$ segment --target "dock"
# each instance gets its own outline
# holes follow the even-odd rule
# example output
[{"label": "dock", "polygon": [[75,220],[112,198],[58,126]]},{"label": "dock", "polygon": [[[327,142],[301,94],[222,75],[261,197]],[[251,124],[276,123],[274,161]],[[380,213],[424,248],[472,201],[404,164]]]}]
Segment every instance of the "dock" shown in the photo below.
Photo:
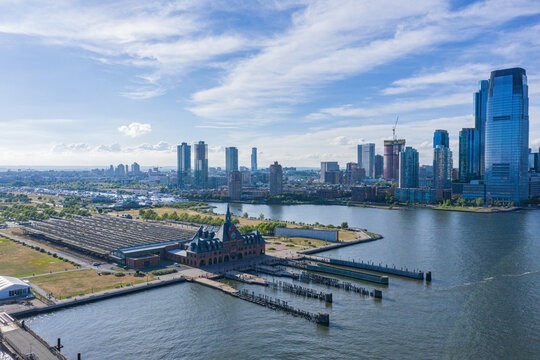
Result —
[{"label": "dock", "polygon": [[328,303],[332,303],[333,299],[332,293],[326,293],[294,284],[289,283],[280,281],[275,281],[270,283],[269,282],[269,286],[274,289],[279,290],[310,298],[318,299],[322,301],[326,301]]},{"label": "dock", "polygon": [[389,281],[387,276],[382,276],[374,275],[357,271],[353,271],[331,266],[321,264],[313,265],[306,264],[300,268],[311,271],[319,272],[347,277],[370,282],[386,285],[388,285]]},{"label": "dock", "polygon": [[288,277],[293,279],[297,279],[298,275],[291,271],[285,269],[285,268],[277,266],[259,265],[254,267],[254,271],[260,273],[275,276],[284,277]]},{"label": "dock", "polygon": [[288,302],[278,299],[274,299],[268,296],[255,294],[252,291],[251,293],[244,289],[236,295],[238,297],[242,299],[271,309],[284,311],[294,316],[298,316],[306,318],[307,320],[315,322],[315,323],[327,326],[329,325],[329,314],[325,313],[320,313],[316,314],[292,307],[293,306],[288,305]]},{"label": "dock", "polygon": [[276,298],[276,299],[263,295],[259,295],[252,292],[251,293],[246,290],[239,291],[236,289],[228,285],[215,280],[201,277],[201,278],[190,279],[189,281],[195,282],[205,286],[220,290],[228,294],[241,299],[247,301],[275,310],[281,310],[293,315],[294,316],[300,316],[320,324],[328,326],[329,324],[329,315],[324,313],[315,314],[289,306],[287,302]]},{"label": "dock", "polygon": [[[316,256],[305,256],[304,259],[328,264],[337,265],[361,269],[393,275],[410,278],[418,280],[424,280],[424,272],[419,270],[412,270],[400,268],[384,266],[382,264],[366,263],[362,261],[350,261],[338,259],[328,258]],[[426,280],[429,281],[431,280],[431,271],[426,274]]]},{"label": "dock", "polygon": [[212,288],[214,288],[220,290],[224,292],[232,295],[236,295],[238,292],[238,290],[228,285],[221,282],[206,278],[200,278],[192,279],[194,280],[192,281]]},{"label": "dock", "polygon": [[266,286],[269,285],[267,281],[261,277],[254,275],[246,273],[244,273],[236,271],[229,271],[224,274],[225,278],[251,284]]},{"label": "dock", "polygon": [[374,297],[377,299],[382,299],[382,291],[377,289],[370,291],[362,287],[359,287],[348,282],[344,282],[337,279],[323,276],[303,271],[299,277],[299,281],[307,283],[315,283],[338,288],[342,289],[346,291],[354,292],[364,296],[369,296]]},{"label": "dock", "polygon": [[60,360],[68,360],[60,351],[62,347],[59,338],[57,347],[50,345],[43,339],[33,331],[23,322],[16,321],[6,313],[0,313],[0,350],[7,353],[11,358],[18,359]]}]

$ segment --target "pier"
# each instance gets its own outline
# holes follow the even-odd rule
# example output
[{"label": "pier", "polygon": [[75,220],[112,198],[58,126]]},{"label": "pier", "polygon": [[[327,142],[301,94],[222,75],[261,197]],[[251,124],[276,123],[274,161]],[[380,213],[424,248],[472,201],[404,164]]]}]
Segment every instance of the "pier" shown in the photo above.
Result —
[{"label": "pier", "polygon": [[51,346],[43,339],[33,331],[23,322],[20,323],[16,321],[6,313],[0,313],[0,349],[9,354],[10,358],[19,359],[59,360],[68,360],[60,351],[62,346],[59,338],[57,346]]},{"label": "pier", "polygon": [[276,266],[260,265],[256,266],[255,265],[254,271],[260,273],[274,276],[287,277],[295,279],[299,278],[298,277],[298,275],[284,268]]},{"label": "pier", "polygon": [[225,278],[251,284],[266,286],[269,285],[267,281],[261,277],[246,273],[244,273],[236,271],[229,271],[224,274]]},{"label": "pier", "polygon": [[[381,264],[376,265],[373,263],[368,263],[343,260],[339,259],[327,258],[315,256],[305,256],[304,259],[329,264],[350,267],[378,272],[393,275],[410,278],[418,280],[424,280],[424,272],[419,270],[412,270],[400,268],[384,266]],[[429,272],[429,277],[426,272],[426,281],[431,281],[431,272]]]},{"label": "pier", "polygon": [[346,270],[341,268],[329,266],[321,264],[317,264],[316,266],[312,265],[306,265],[306,269],[310,271],[320,272],[342,276],[357,279],[380,284],[386,285],[390,284],[387,276],[379,276],[365,273],[357,271]]},{"label": "pier", "polygon": [[303,317],[310,321],[312,321],[322,325],[329,326],[329,314],[325,313],[320,313],[316,314],[292,307],[293,306],[288,305],[288,302],[278,299],[274,299],[268,296],[255,294],[256,293],[252,292],[251,293],[244,289],[236,295],[238,297],[242,299],[271,309],[284,311],[294,316],[298,316]]},{"label": "pier", "polygon": [[369,296],[377,298],[382,300],[382,291],[377,289],[370,291],[362,287],[356,286],[348,282],[344,282],[337,279],[323,276],[316,274],[310,273],[303,271],[299,277],[299,281],[307,283],[315,283],[338,288],[343,289],[347,291],[354,292],[364,296]]},{"label": "pier", "polygon": [[280,281],[269,283],[269,286],[274,289],[279,290],[310,298],[313,298],[325,301],[328,303],[332,303],[333,299],[332,293],[326,293],[307,288],[297,285]]}]

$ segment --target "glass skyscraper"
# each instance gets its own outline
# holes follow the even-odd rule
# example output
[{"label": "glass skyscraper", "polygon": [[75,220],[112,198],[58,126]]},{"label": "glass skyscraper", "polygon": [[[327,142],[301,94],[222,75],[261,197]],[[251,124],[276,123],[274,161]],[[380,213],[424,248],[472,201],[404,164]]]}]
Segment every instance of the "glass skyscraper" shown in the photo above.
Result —
[{"label": "glass skyscraper", "polygon": [[479,144],[480,142],[478,129],[473,128],[463,128],[459,134],[459,182],[466,183],[479,178],[480,177],[479,150]]},{"label": "glass skyscraper", "polygon": [[226,150],[226,172],[228,173],[232,171],[238,171],[238,149],[235,147],[227,147]]},{"label": "glass skyscraper", "polygon": [[478,132],[479,139],[478,158],[479,170],[479,174],[480,178],[484,178],[485,156],[485,130],[487,115],[487,102],[489,86],[489,80],[481,80],[479,83],[479,89],[474,95],[475,123],[475,127]]},{"label": "glass skyscraper", "polygon": [[189,180],[191,173],[191,146],[184,142],[182,144],[177,146],[177,181],[178,185],[182,185],[186,184]]},{"label": "glass skyscraper", "polygon": [[417,150],[413,148],[408,146],[404,150],[400,152],[399,167],[399,188],[417,188],[419,185],[419,155]]},{"label": "glass skyscraper", "polygon": [[358,166],[364,169],[367,176],[371,178],[375,178],[375,143],[370,143],[357,146]]},{"label": "glass skyscraper", "polygon": [[255,147],[252,148],[251,159],[251,171],[257,171],[258,166],[257,163],[257,148]]},{"label": "glass skyscraper", "polygon": [[434,150],[433,173],[433,179],[434,187],[438,189],[450,189],[452,181],[452,174],[453,166],[452,153],[448,147],[437,145]]},{"label": "glass skyscraper", "polygon": [[205,141],[201,141],[198,143],[194,144],[194,175],[195,185],[202,188],[206,187],[208,183],[208,145],[203,142]]},{"label": "glass skyscraper", "polygon": [[449,136],[447,131],[445,130],[439,130],[441,129],[434,131],[433,144],[433,148],[436,148],[436,146],[449,147]]},{"label": "glass skyscraper", "polygon": [[514,202],[520,202],[528,198],[528,140],[529,136],[528,95],[528,89],[526,71],[520,67],[493,71],[490,76],[487,106],[487,114],[485,138],[485,175],[487,196],[497,201]]}]

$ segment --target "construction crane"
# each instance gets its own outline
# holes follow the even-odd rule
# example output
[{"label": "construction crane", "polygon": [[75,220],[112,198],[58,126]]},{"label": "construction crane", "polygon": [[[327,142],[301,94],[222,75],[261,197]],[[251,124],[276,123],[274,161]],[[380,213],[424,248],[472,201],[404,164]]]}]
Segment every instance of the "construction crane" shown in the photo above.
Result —
[{"label": "construction crane", "polygon": [[399,118],[399,114],[396,119],[395,123],[392,129],[393,135],[393,140],[396,140],[396,136],[395,132]]}]

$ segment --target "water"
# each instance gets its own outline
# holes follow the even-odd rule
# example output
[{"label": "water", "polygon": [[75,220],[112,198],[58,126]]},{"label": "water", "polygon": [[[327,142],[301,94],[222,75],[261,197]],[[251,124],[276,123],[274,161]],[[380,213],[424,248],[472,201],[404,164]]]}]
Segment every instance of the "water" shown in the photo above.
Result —
[{"label": "water", "polygon": [[[419,359],[540,359],[540,211],[486,214],[435,211],[426,209],[389,210],[335,206],[298,205],[294,206],[234,205],[230,208],[235,214],[264,215],[269,218],[299,221],[339,224],[344,221],[383,235],[382,240],[326,252],[328,256],[369,260],[386,264],[433,271],[433,282],[429,285],[413,280],[390,276],[390,287],[382,287],[384,299],[380,302],[333,288],[334,302],[329,308],[322,302],[264,288],[233,283],[239,288],[247,287],[257,292],[280,298],[311,312],[330,312],[331,326],[326,328],[296,317],[239,300],[213,289],[186,283],[64,310],[28,319],[30,326],[52,344],[60,336],[65,346],[64,352],[73,359],[79,351],[85,359],[177,359],[208,358],[231,359],[313,359],[359,358],[376,359],[398,358]],[[216,204],[216,212],[224,212],[226,204]],[[369,289],[377,287],[368,283],[358,283]],[[322,286],[308,285],[321,290],[328,289]]]}]

